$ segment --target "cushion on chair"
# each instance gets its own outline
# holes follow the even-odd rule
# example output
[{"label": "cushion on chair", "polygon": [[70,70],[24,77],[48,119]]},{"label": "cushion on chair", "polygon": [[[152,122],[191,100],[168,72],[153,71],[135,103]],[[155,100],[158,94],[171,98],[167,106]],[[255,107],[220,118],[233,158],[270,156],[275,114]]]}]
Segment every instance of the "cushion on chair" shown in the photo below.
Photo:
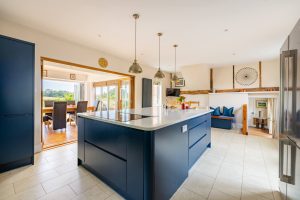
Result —
[{"label": "cushion on chair", "polygon": [[220,107],[215,107],[217,108],[210,107],[210,109],[214,110],[212,113],[213,116],[220,116],[221,114]]},{"label": "cushion on chair", "polygon": [[233,107],[229,108],[228,108],[225,106],[223,106],[223,115],[226,116],[230,117],[234,117],[233,112],[234,108]]}]

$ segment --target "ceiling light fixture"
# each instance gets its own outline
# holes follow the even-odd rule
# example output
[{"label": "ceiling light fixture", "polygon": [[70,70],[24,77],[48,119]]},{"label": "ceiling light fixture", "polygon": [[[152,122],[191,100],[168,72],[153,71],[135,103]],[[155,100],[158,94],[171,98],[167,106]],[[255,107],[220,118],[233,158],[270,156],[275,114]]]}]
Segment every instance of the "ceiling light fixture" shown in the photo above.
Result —
[{"label": "ceiling light fixture", "polygon": [[133,63],[130,67],[129,69],[129,73],[134,73],[139,74],[137,73],[142,73],[143,70],[142,70],[141,66],[137,63],[136,56],[136,27],[137,19],[139,18],[139,14],[133,14],[133,18],[135,19],[135,58]]},{"label": "ceiling light fixture", "polygon": [[162,35],[162,33],[157,33],[157,34],[159,38],[159,66],[158,70],[155,74],[154,79],[154,83],[155,85],[159,85],[161,80],[162,79],[166,76],[164,74],[161,70],[160,65],[160,38]]},{"label": "ceiling light fixture", "polygon": [[173,46],[175,50],[175,69],[174,73],[172,77],[172,81],[176,82],[176,80],[177,82],[179,78],[178,78],[177,74],[177,70],[176,67],[177,69],[176,62],[176,48],[179,46],[176,44],[174,45]]}]

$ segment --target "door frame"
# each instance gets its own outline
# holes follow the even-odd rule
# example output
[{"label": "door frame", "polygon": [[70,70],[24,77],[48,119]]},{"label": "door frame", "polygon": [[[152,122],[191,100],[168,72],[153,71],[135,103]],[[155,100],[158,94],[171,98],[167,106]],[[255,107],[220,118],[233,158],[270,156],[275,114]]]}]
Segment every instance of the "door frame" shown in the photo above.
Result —
[{"label": "door frame", "polygon": [[41,72],[41,102],[40,100],[41,106],[41,136],[42,150],[44,145],[43,138],[43,113],[42,109],[43,101],[43,87],[44,67],[44,61],[46,61],[61,64],[68,65],[80,68],[86,69],[103,72],[113,74],[125,76],[129,78],[130,82],[130,108],[132,108],[132,110],[135,106],[135,76],[130,74],[123,73],[110,70],[103,69],[96,67],[84,65],[66,61],[60,60],[42,56],[41,58],[40,56]]}]

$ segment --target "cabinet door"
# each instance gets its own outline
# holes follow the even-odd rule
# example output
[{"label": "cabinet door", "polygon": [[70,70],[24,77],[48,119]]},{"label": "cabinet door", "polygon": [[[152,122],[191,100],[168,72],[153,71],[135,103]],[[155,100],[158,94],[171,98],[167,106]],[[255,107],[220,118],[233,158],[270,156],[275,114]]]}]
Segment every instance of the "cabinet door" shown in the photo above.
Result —
[{"label": "cabinet door", "polygon": [[34,80],[34,45],[30,43],[25,42],[1,36],[0,35],[0,97],[0,114],[33,114],[33,102]]},{"label": "cabinet door", "polygon": [[155,145],[154,156],[155,160],[154,161],[155,182],[154,187],[155,194],[154,199],[170,199],[172,195],[180,186],[187,177],[188,175],[188,133],[187,128],[182,128],[188,124],[183,122],[164,128],[155,131],[154,140],[154,147]]},{"label": "cabinet door", "polygon": [[11,115],[9,116],[0,116],[0,165],[15,161],[22,160],[20,159],[30,158],[33,154],[33,115]]}]

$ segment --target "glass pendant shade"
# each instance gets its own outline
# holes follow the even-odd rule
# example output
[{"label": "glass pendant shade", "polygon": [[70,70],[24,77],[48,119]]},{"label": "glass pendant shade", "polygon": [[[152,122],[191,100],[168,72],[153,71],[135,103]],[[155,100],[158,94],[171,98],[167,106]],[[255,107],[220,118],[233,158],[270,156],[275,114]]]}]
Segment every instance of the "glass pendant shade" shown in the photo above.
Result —
[{"label": "glass pendant shade", "polygon": [[165,77],[165,76],[163,72],[159,69],[158,70],[155,75],[154,77],[160,79],[166,78]]},{"label": "glass pendant shade", "polygon": [[160,38],[162,35],[162,33],[158,33],[157,35],[159,36],[159,67],[157,72],[155,73],[154,78],[157,79],[163,79],[165,76],[163,72],[161,71],[160,66]]},{"label": "glass pendant shade", "polygon": [[143,70],[142,70],[141,66],[137,63],[136,54],[136,22],[139,17],[139,15],[138,14],[134,14],[133,17],[135,20],[135,58],[133,63],[130,67],[129,69],[129,73],[133,73],[137,74],[142,73]]},{"label": "glass pendant shade", "polygon": [[178,82],[179,78],[175,72],[172,76],[172,81],[176,82],[177,80]]},{"label": "glass pendant shade", "polygon": [[142,69],[139,64],[138,65],[136,58],[133,63],[130,67],[129,69],[129,73],[134,73],[139,74],[137,73],[142,73],[143,70]]}]

